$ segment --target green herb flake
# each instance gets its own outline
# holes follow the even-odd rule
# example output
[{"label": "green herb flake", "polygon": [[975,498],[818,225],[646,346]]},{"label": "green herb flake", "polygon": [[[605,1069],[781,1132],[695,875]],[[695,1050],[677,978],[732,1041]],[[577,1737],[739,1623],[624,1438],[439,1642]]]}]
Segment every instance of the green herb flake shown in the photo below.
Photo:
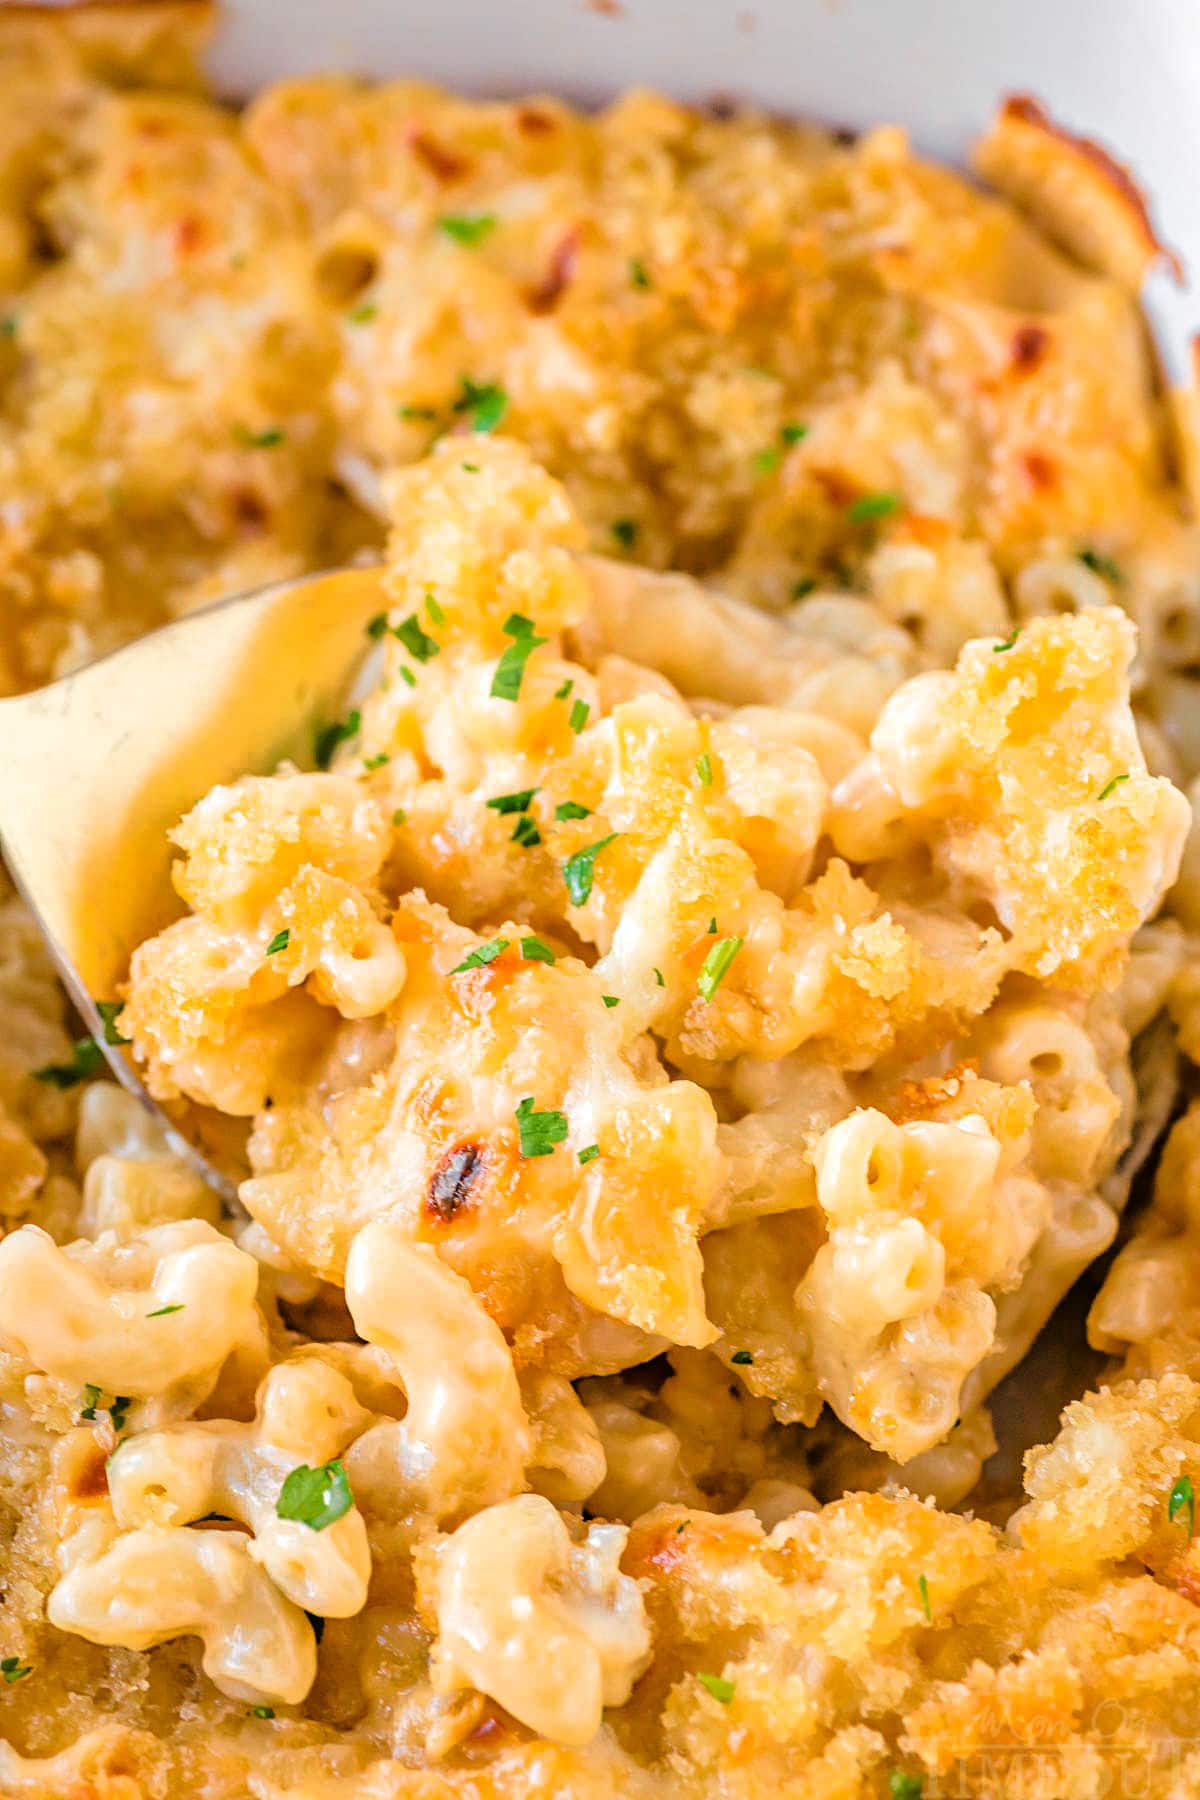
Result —
[{"label": "green herb flake", "polygon": [[897,1769],[891,1769],[889,1776],[889,1800],[922,1800],[923,1790],[923,1777],[919,1774],[908,1773]]},{"label": "green herb flake", "polygon": [[555,964],[556,958],[554,950],[540,938],[532,935],[519,941],[522,960],[539,962],[550,965]]},{"label": "green herb flake", "polygon": [[654,967],[653,972],[656,981],[656,985],[661,988],[665,987],[665,981],[662,972],[658,967]]},{"label": "green herb flake", "polygon": [[753,1364],[754,1360],[753,1354],[749,1351],[744,1349],[734,1351],[730,1358],[731,1364],[741,1366],[748,1366]]},{"label": "green herb flake", "polygon": [[401,807],[397,807],[393,812],[391,822],[394,827],[401,827],[407,822],[407,813],[405,808]]},{"label": "green herb flake", "polygon": [[426,406],[399,404],[396,408],[397,416],[402,420],[407,422],[424,421],[433,422],[437,416],[436,409]]},{"label": "green herb flake", "polygon": [[514,702],[518,699],[527,660],[532,651],[549,641],[535,635],[533,623],[520,614],[511,614],[502,629],[513,640],[504,650],[498,662],[490,688],[490,696]]},{"label": "green herb flake", "polygon": [[733,961],[743,945],[743,939],[739,936],[719,939],[708,952],[697,981],[698,992],[705,1001],[711,1001]]},{"label": "green herb flake", "polygon": [[89,1036],[76,1041],[73,1047],[71,1062],[62,1064],[49,1064],[33,1071],[34,1078],[61,1090],[66,1090],[76,1086],[100,1072],[104,1066],[103,1052],[98,1042]]},{"label": "green herb flake", "polygon": [[790,446],[800,442],[808,435],[809,429],[807,425],[796,422],[784,423],[781,429],[780,435],[783,442]]},{"label": "green herb flake", "polygon": [[467,247],[477,247],[490,235],[497,225],[496,215],[489,213],[476,214],[445,214],[438,219],[437,224],[442,233],[458,244]]},{"label": "green herb flake", "polygon": [[495,960],[508,948],[509,940],[499,937],[481,945],[467,955],[462,962],[449,972],[454,975],[477,968],[485,967]]},{"label": "green herb flake", "polygon": [[113,1429],[118,1435],[122,1432],[126,1424],[128,1411],[132,1405],[132,1397],[116,1395],[109,1409]]},{"label": "green herb flake", "polygon": [[501,422],[508,408],[508,396],[503,388],[491,383],[477,384],[471,378],[463,376],[461,386],[461,392],[453,405],[454,412],[468,417],[473,431],[477,433],[491,433]]},{"label": "green herb flake", "polygon": [[564,700],[570,697],[574,686],[574,679],[567,679],[554,694],[553,698]]},{"label": "green herb flake", "polygon": [[480,472],[480,465],[473,462],[464,462],[460,465],[463,472],[476,473]]},{"label": "green herb flake", "polygon": [[568,1124],[565,1114],[558,1110],[534,1111],[534,1098],[528,1095],[519,1103],[516,1112],[519,1134],[520,1154],[527,1159],[551,1154],[555,1146],[564,1141],[568,1134]]},{"label": "green herb flake", "polygon": [[600,1151],[598,1144],[592,1144],[580,1150],[577,1154],[577,1161],[582,1167],[599,1157]]},{"label": "green herb flake", "polygon": [[818,585],[817,580],[812,577],[801,577],[793,584],[790,593],[790,599],[794,602],[802,600],[815,591]]},{"label": "green herb flake", "polygon": [[586,904],[593,887],[596,856],[618,836],[614,831],[592,845],[575,852],[563,865],[562,872],[571,902],[578,907]]},{"label": "green herb flake", "polygon": [[117,1021],[124,1009],[125,1003],[120,1001],[96,1001],[95,1006],[102,1023],[104,1042],[111,1046],[120,1046],[129,1044],[131,1040],[120,1033],[117,1026]]},{"label": "green herb flake", "polygon": [[1012,649],[1017,642],[1021,631],[1021,626],[1015,626],[1008,638],[993,644],[993,653],[1003,653]]},{"label": "green herb flake", "polygon": [[555,811],[556,820],[560,822],[582,819],[591,816],[591,810],[576,801],[568,800],[557,805]]},{"label": "green herb flake", "polygon": [[318,768],[327,769],[337,748],[343,743],[357,735],[361,726],[361,714],[359,709],[353,709],[344,721],[336,722],[318,730],[315,740],[314,755]]},{"label": "green herb flake", "polygon": [[94,1384],[85,1384],[81,1397],[80,1418],[89,1422],[95,1420],[97,1408],[99,1404],[102,1390]]},{"label": "green herb flake", "polygon": [[391,628],[392,633],[418,662],[425,663],[440,653],[441,646],[423,630],[414,611],[398,625]]},{"label": "green herb flake", "polygon": [[22,1664],[18,1656],[13,1655],[0,1659],[0,1674],[6,1684],[13,1684],[27,1677],[32,1671],[32,1665]]},{"label": "green herb flake", "polygon": [[384,751],[364,758],[364,771],[372,772],[390,763],[390,755]]},{"label": "green herb flake", "polygon": [[372,302],[365,302],[350,310],[346,315],[349,323],[358,325],[369,323],[375,320],[378,315],[378,305]]},{"label": "green herb flake", "polygon": [[432,593],[427,593],[425,597],[425,605],[431,619],[436,625],[444,625],[446,621],[446,613]]},{"label": "green herb flake", "polygon": [[577,698],[572,704],[569,716],[569,724],[571,731],[577,735],[582,731],[587,722],[590,710],[589,703]]},{"label": "green herb flake", "polygon": [[932,1621],[932,1614],[927,1577],[922,1573],[918,1579],[918,1587],[923,1611],[927,1621]]},{"label": "green herb flake", "polygon": [[485,803],[487,807],[502,815],[525,812],[538,791],[537,786],[531,788],[489,798]]},{"label": "green herb flake", "polygon": [[618,996],[608,995],[607,994],[602,996],[603,1005],[607,1008],[612,1009],[619,1005],[620,1001]]},{"label": "green herb flake", "polygon": [[315,1531],[323,1530],[349,1512],[354,1503],[350,1485],[341,1461],[336,1458],[316,1469],[302,1463],[286,1477],[276,1502],[276,1515],[280,1520],[300,1522]]},{"label": "green herb flake", "polygon": [[717,935],[718,928],[716,920],[714,915],[710,920],[706,930],[706,935]]},{"label": "green herb flake", "polygon": [[1078,553],[1078,559],[1091,571],[1114,585],[1120,585],[1123,581],[1123,574],[1117,562],[1111,557],[1092,548],[1085,548]]},{"label": "green herb flake", "polygon": [[1168,1521],[1173,1523],[1186,1508],[1187,1514],[1187,1526],[1189,1539],[1194,1536],[1195,1522],[1195,1496],[1192,1482],[1186,1474],[1177,1479],[1172,1488],[1168,1500]]},{"label": "green herb flake", "polygon": [[713,784],[713,774],[711,758],[708,752],[702,752],[698,757],[695,765],[697,776],[702,786],[710,789]]},{"label": "green herb flake", "polygon": [[651,279],[642,259],[634,257],[628,260],[628,271],[631,284],[635,289],[645,291],[650,289],[652,285]]},{"label": "green herb flake", "polygon": [[853,524],[867,523],[888,517],[901,509],[902,501],[898,494],[887,492],[879,492],[860,496],[850,503],[846,510],[847,519]]},{"label": "green herb flake", "polygon": [[270,427],[257,431],[238,425],[235,429],[234,435],[239,443],[245,447],[257,449],[268,449],[277,447],[285,441],[285,432],[280,427]]},{"label": "green herb flake", "polygon": [[736,1683],[726,1678],[703,1672],[698,1672],[697,1679],[713,1698],[724,1705],[730,1704],[736,1691]]},{"label": "green herb flake", "polygon": [[1111,778],[1100,791],[1097,796],[1097,801],[1104,801],[1115,791],[1116,787],[1130,779],[1130,774],[1126,772]]},{"label": "green herb flake", "polygon": [[639,528],[637,521],[627,518],[623,518],[613,522],[611,528],[612,536],[626,549],[631,549],[637,539]]},{"label": "green herb flake", "polygon": [[269,1720],[276,1718],[275,1711],[273,1707],[264,1704],[255,1706],[251,1709],[252,1716],[260,1719]]},{"label": "green herb flake", "polygon": [[771,474],[779,468],[781,460],[781,453],[775,446],[757,452],[751,461],[755,473],[763,476]]},{"label": "green herb flake", "polygon": [[276,954],[287,948],[290,941],[290,928],[282,928],[273,937],[267,947],[266,952],[268,956]]},{"label": "green herb flake", "polygon": [[9,314],[0,319],[0,338],[9,339],[15,338],[18,328],[18,319],[16,314]]},{"label": "green herb flake", "polygon": [[531,815],[525,813],[517,817],[511,837],[512,841],[523,847],[535,847],[541,844],[542,840],[538,825]]},{"label": "green herb flake", "polygon": [[399,672],[401,678],[409,688],[413,688],[417,685],[415,673],[406,665],[401,665]]},{"label": "green herb flake", "polygon": [[376,641],[382,638],[388,627],[388,614],[382,611],[373,616],[368,622],[365,628],[366,634],[370,640]]},{"label": "green herb flake", "polygon": [[185,1303],[171,1303],[163,1306],[145,1315],[148,1319],[170,1315],[185,1309]]}]

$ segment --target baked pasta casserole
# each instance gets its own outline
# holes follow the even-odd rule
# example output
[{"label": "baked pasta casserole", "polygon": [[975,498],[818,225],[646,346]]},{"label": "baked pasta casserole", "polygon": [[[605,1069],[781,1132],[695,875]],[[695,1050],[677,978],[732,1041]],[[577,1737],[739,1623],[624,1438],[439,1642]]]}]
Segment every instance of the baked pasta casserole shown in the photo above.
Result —
[{"label": "baked pasta casserole", "polygon": [[978,183],[920,161],[893,126],[859,137],[635,93],[593,116],[541,95],[503,104],[333,77],[279,84],[236,112],[207,95],[193,67],[207,9],[174,4],[0,14],[0,689],[33,688],[221,595],[348,561],[380,565],[358,704],[316,732],[309,762],[251,771],[202,795],[173,828],[178,918],[140,947],[102,1017],[168,1115],[202,1125],[239,1184],[229,1211],[76,1031],[32,922],[11,893],[0,899],[0,1789],[14,1800],[766,1800],[1068,1800],[1200,1794],[1200,1100],[1200,847],[1189,800],[1200,766],[1200,537],[1192,520],[1193,400],[1161,390],[1137,299],[1159,245],[1124,171],[1013,98],[978,147]]}]

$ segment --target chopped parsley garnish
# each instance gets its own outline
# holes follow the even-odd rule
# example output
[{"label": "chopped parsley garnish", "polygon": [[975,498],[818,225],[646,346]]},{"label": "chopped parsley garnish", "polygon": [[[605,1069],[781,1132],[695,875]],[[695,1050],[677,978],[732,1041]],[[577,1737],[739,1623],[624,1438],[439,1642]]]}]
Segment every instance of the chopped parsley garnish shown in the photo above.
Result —
[{"label": "chopped parsley garnish", "polygon": [[734,1352],[731,1356],[730,1360],[733,1365],[745,1366],[752,1365],[754,1360],[753,1355],[750,1351],[742,1349]]},{"label": "chopped parsley garnish", "polygon": [[1078,559],[1091,571],[1114,585],[1120,584],[1123,580],[1122,571],[1114,559],[1092,548],[1085,548],[1078,553]]},{"label": "chopped parsley garnish", "polygon": [[236,426],[235,436],[240,444],[248,448],[265,449],[277,447],[285,441],[285,433],[280,427],[271,427],[258,431],[253,431],[243,426]]},{"label": "chopped parsley garnish", "polygon": [[438,227],[445,235],[457,243],[467,247],[475,247],[484,241],[496,227],[497,219],[493,213],[477,214],[443,214],[437,221]]},{"label": "chopped parsley garnish", "polygon": [[255,1706],[251,1709],[252,1716],[257,1718],[269,1720],[275,1718],[275,1711],[273,1707],[264,1704]]},{"label": "chopped parsley garnish", "polygon": [[538,937],[532,935],[519,941],[522,959],[553,965],[557,958],[552,948]]},{"label": "chopped parsley garnish", "polygon": [[889,1775],[889,1792],[890,1800],[922,1800],[923,1790],[923,1777],[919,1774],[912,1774],[894,1768]]},{"label": "chopped parsley garnish", "polygon": [[769,447],[756,453],[752,460],[752,466],[755,473],[764,476],[773,473],[779,468],[781,461],[781,452],[776,447]]},{"label": "chopped parsley garnish", "polygon": [[32,1665],[22,1664],[18,1656],[13,1655],[0,1659],[0,1674],[6,1684],[12,1684],[21,1680],[32,1672]]},{"label": "chopped parsley garnish", "polygon": [[814,577],[804,577],[797,580],[793,585],[790,591],[790,599],[794,602],[804,599],[816,589],[818,584]]},{"label": "chopped parsley garnish", "polygon": [[706,935],[717,935],[718,928],[715,916],[710,919],[709,924],[706,930]]},{"label": "chopped parsley garnish", "polygon": [[618,833],[611,833],[594,844],[574,853],[563,865],[563,876],[572,903],[577,906],[585,905],[593,888],[595,859],[600,852],[615,839]]},{"label": "chopped parsley garnish", "polygon": [[93,1037],[88,1036],[76,1041],[73,1047],[71,1062],[62,1064],[49,1064],[33,1071],[34,1078],[62,1090],[70,1089],[98,1073],[105,1066],[102,1048]]},{"label": "chopped parsley garnish", "polygon": [[520,1154],[527,1159],[551,1154],[555,1146],[564,1141],[569,1132],[565,1114],[558,1110],[534,1111],[534,1097],[526,1096],[519,1104],[515,1113],[519,1132]]},{"label": "chopped parsley garnish", "polygon": [[93,1384],[85,1384],[81,1398],[83,1403],[80,1409],[80,1419],[88,1421],[94,1421],[102,1390]]},{"label": "chopped parsley garnish", "polygon": [[376,641],[382,637],[387,629],[388,623],[388,616],[386,612],[379,612],[369,620],[365,629],[368,637]]},{"label": "chopped parsley garnish", "polygon": [[705,787],[711,787],[713,783],[713,773],[711,759],[707,750],[699,755],[696,762],[696,772],[701,785]]},{"label": "chopped parsley garnish", "polygon": [[567,699],[570,695],[574,687],[574,683],[573,679],[567,679],[554,694],[554,699]]},{"label": "chopped parsley garnish", "polygon": [[353,324],[365,324],[373,321],[378,316],[378,306],[372,302],[365,302],[350,310],[347,314],[347,321]]},{"label": "chopped parsley garnish", "polygon": [[662,972],[658,967],[653,967],[653,973],[657,984],[660,988],[665,987],[665,981]]},{"label": "chopped parsley garnish", "polygon": [[475,473],[480,472],[480,465],[473,462],[464,462],[460,466],[464,472]]},{"label": "chopped parsley garnish", "polygon": [[518,816],[510,839],[523,847],[535,847],[542,842],[541,834],[536,822],[531,815],[524,813]]},{"label": "chopped parsley garnish", "polygon": [[446,614],[436,598],[432,593],[427,593],[425,597],[425,605],[431,619],[435,624],[444,625],[446,621]]},{"label": "chopped parsley garnish", "polygon": [[1179,1515],[1186,1507],[1187,1515],[1187,1526],[1189,1538],[1194,1537],[1195,1519],[1195,1499],[1193,1485],[1189,1477],[1185,1475],[1177,1479],[1172,1488],[1168,1500],[1168,1520],[1173,1523]]},{"label": "chopped parsley garnish", "polygon": [[709,951],[704,961],[697,983],[698,992],[705,1001],[711,1001],[734,959],[744,944],[740,936],[718,939]]},{"label": "chopped parsley garnish", "polygon": [[603,1003],[606,1008],[611,1009],[619,1005],[620,1001],[618,996],[604,994],[602,998]]},{"label": "chopped parsley garnish", "polygon": [[401,665],[399,672],[401,678],[409,688],[413,688],[417,685],[415,673],[406,665]]},{"label": "chopped parsley garnish", "polygon": [[577,802],[570,800],[557,804],[555,811],[556,820],[560,822],[582,819],[591,815],[591,810]]},{"label": "chopped parsley garnish", "polygon": [[399,827],[404,825],[407,820],[407,814],[406,809],[402,807],[397,807],[392,814],[392,823],[394,827]]},{"label": "chopped parsley garnish", "polygon": [[361,714],[359,709],[353,709],[344,721],[336,722],[318,730],[315,740],[314,753],[317,766],[322,769],[327,769],[337,748],[344,742],[357,735],[361,726]]},{"label": "chopped parsley garnish", "polygon": [[613,535],[622,546],[627,549],[632,548],[636,540],[639,529],[637,521],[627,518],[623,518],[613,522],[611,529]]},{"label": "chopped parsley garnish", "polygon": [[441,646],[423,630],[415,612],[390,630],[416,660],[423,663],[428,661],[440,653]]},{"label": "chopped parsley garnish", "polygon": [[539,790],[535,786],[531,788],[489,798],[485,803],[487,807],[503,815],[523,812],[527,810],[533,798]]},{"label": "chopped parsley garnish", "polygon": [[0,319],[0,338],[11,339],[15,337],[18,329],[18,317],[14,314],[9,314]]},{"label": "chopped parsley garnish", "polygon": [[396,407],[397,416],[404,421],[434,421],[437,416],[436,409],[426,406],[401,404]]},{"label": "chopped parsley garnish", "polygon": [[273,937],[267,947],[266,954],[273,955],[287,948],[290,941],[290,928],[282,928]]},{"label": "chopped parsley garnish", "polygon": [[185,1303],[172,1303],[163,1306],[145,1315],[148,1318],[153,1318],[170,1315],[185,1309]]},{"label": "chopped parsley garnish", "polygon": [[490,688],[490,696],[515,702],[518,698],[528,657],[535,649],[549,641],[535,635],[533,623],[522,615],[514,612],[505,622],[502,629],[513,640],[504,650],[498,662]]},{"label": "chopped parsley garnish", "polygon": [[104,1041],[111,1046],[127,1045],[132,1040],[120,1034],[117,1026],[117,1021],[124,1009],[125,1003],[120,1001],[96,1001],[95,1006],[102,1022]]},{"label": "chopped parsley garnish", "polygon": [[111,1422],[115,1433],[120,1434],[123,1430],[127,1420],[127,1415],[132,1403],[132,1397],[116,1395],[109,1409]]},{"label": "chopped parsley garnish", "polygon": [[1097,801],[1103,801],[1111,795],[1118,785],[1129,780],[1131,775],[1127,772],[1111,778],[1100,791],[1097,796]]},{"label": "chopped parsley garnish", "polygon": [[1016,625],[1006,640],[1000,641],[993,645],[993,653],[1000,653],[1009,651],[1014,647],[1020,635],[1021,627]]},{"label": "chopped parsley garnish", "polygon": [[809,429],[807,425],[795,422],[789,422],[782,426],[780,434],[783,442],[789,445],[793,445],[803,440],[808,434]]},{"label": "chopped parsley garnish", "polygon": [[640,290],[649,290],[652,284],[644,263],[640,258],[634,257],[629,259],[628,266],[629,278],[633,287]]},{"label": "chopped parsley garnish", "polygon": [[385,752],[381,752],[364,758],[364,770],[370,772],[386,765],[390,762],[390,755]]},{"label": "chopped parsley garnish", "polygon": [[316,1469],[302,1464],[291,1471],[284,1481],[276,1503],[276,1516],[282,1520],[300,1522],[315,1531],[323,1530],[349,1512],[354,1503],[350,1485],[341,1461],[336,1458]]},{"label": "chopped parsley garnish", "polygon": [[927,1620],[932,1621],[932,1615],[927,1578],[923,1573],[918,1578],[918,1589],[924,1614]]},{"label": "chopped parsley garnish", "polygon": [[577,1155],[578,1163],[582,1166],[596,1159],[600,1154],[599,1144],[592,1144],[580,1150]]},{"label": "chopped parsley garnish", "polygon": [[578,735],[586,725],[590,710],[589,703],[577,698],[572,704],[569,716],[569,725],[572,732]]},{"label": "chopped parsley garnish", "polygon": [[478,384],[465,375],[462,379],[462,390],[453,407],[455,413],[468,415],[473,432],[489,433],[499,425],[507,411],[508,397],[504,389],[492,383]]},{"label": "chopped parsley garnish", "polygon": [[722,1704],[727,1705],[732,1701],[736,1690],[735,1682],[726,1678],[699,1671],[697,1678],[710,1695]]},{"label": "chopped parsley garnish", "polygon": [[463,961],[450,971],[452,975],[488,965],[501,955],[508,946],[510,940],[500,937],[484,943],[468,954]]},{"label": "chopped parsley garnish", "polygon": [[902,504],[901,497],[888,491],[858,496],[846,509],[846,515],[849,521],[855,524],[869,522],[887,517],[900,509]]}]

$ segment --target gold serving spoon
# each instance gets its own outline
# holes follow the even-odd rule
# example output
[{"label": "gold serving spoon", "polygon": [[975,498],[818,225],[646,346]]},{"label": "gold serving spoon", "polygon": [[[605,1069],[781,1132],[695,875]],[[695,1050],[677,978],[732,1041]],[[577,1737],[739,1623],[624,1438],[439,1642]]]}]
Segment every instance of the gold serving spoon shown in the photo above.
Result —
[{"label": "gold serving spoon", "polygon": [[311,768],[316,730],[342,717],[366,649],[365,625],[384,605],[378,567],[301,578],[224,601],[175,621],[44,689],[0,702],[0,845],[11,874],[43,933],[67,990],[119,1081],[161,1120],[176,1150],[228,1199],[235,1186],[196,1145],[183,1137],[147,1092],[126,1052],[109,1041],[97,1003],[114,1000],[136,946],[185,910],[171,884],[168,829],[213,785],[271,769],[284,757]]}]

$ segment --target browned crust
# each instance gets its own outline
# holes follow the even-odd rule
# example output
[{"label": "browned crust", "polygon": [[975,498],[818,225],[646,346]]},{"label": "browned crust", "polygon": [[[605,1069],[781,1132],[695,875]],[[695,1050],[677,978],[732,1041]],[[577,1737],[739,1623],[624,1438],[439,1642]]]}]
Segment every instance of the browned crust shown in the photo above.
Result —
[{"label": "browned crust", "polygon": [[1059,125],[1035,97],[1021,94],[1007,97],[991,129],[977,147],[975,162],[978,171],[1002,192],[1019,203],[1045,229],[1081,261],[1136,289],[1153,263],[1163,260],[1180,282],[1184,272],[1178,255],[1159,239],[1144,195],[1129,169],[1101,143]]}]

